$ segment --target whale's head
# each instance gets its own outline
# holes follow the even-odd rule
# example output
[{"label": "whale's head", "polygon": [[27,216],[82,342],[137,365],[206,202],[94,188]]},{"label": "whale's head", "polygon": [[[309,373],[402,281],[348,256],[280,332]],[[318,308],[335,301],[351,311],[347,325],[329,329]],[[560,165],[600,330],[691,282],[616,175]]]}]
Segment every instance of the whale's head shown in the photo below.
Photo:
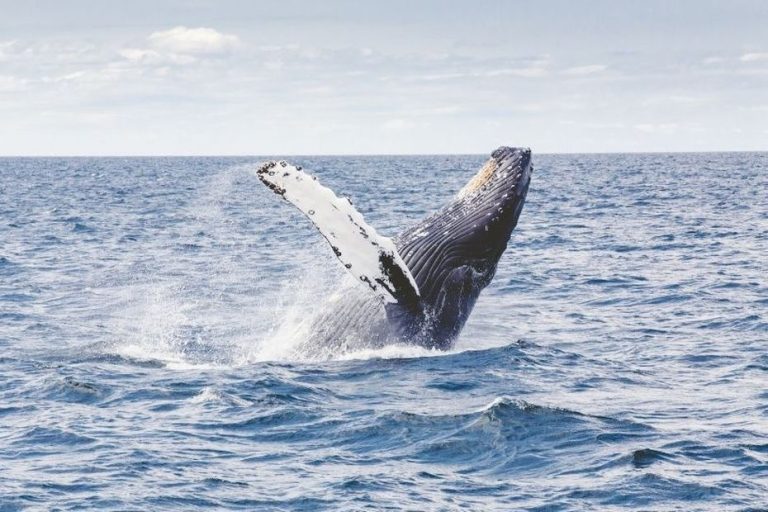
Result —
[{"label": "whale's head", "polygon": [[506,248],[512,232],[516,226],[525,201],[533,168],[530,148],[499,147],[481,168],[458,193],[454,201],[444,208],[442,217],[446,222],[446,229],[454,247],[462,247],[467,258],[476,262],[480,268],[491,263],[494,269],[499,258]]},{"label": "whale's head", "polygon": [[424,309],[428,317],[430,345],[447,348],[459,333],[470,313],[480,292],[490,283],[495,273],[499,259],[505,250],[513,229],[517,224],[527,193],[533,168],[530,149],[522,148],[500,147],[492,153],[491,157],[459,192],[452,202],[436,213],[402,234],[397,241],[399,252],[417,282]]}]

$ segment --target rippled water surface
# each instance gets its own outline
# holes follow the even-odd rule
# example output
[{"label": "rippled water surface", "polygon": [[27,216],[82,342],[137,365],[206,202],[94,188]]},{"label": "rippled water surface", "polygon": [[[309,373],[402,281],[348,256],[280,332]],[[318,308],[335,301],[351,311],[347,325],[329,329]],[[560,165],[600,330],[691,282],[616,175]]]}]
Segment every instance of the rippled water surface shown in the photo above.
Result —
[{"label": "rippled water surface", "polygon": [[[527,204],[494,280],[482,296],[454,350],[444,353],[397,345],[313,362],[295,350],[324,301],[345,279],[341,266],[309,223],[249,174],[261,158],[0,159],[0,510],[49,509],[438,510],[766,510],[768,490],[768,154],[582,155],[538,156]],[[339,193],[350,196],[372,225],[390,236],[440,206],[468,180],[485,156],[297,157],[290,160],[311,170]]]}]

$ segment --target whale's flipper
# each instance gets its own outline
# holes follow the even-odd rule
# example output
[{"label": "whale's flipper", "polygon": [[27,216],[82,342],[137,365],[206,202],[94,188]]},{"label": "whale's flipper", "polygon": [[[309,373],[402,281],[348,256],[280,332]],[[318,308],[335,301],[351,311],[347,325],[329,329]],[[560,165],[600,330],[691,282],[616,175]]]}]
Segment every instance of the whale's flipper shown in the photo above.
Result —
[{"label": "whale's flipper", "polygon": [[334,253],[352,275],[366,284],[386,302],[413,307],[419,302],[418,286],[392,240],[377,233],[373,227],[369,226],[347,198],[340,198],[330,189],[320,184],[315,177],[284,161],[269,161],[256,170],[257,176],[266,186],[292,204],[308,217],[330,244]]}]

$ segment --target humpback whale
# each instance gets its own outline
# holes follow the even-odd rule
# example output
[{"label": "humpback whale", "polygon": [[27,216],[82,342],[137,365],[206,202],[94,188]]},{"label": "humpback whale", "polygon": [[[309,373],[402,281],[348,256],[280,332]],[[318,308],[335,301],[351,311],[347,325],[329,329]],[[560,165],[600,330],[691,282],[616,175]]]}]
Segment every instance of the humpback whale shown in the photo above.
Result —
[{"label": "humpback whale", "polygon": [[352,350],[380,347],[392,343],[409,343],[437,349],[450,349],[468,318],[480,293],[491,281],[523,208],[533,169],[530,148],[500,147],[446,206],[391,239],[380,235],[354,207],[349,199],[340,197],[301,168],[282,161],[268,161],[254,171],[262,183],[301,211],[317,228],[330,245],[334,254],[359,284],[336,295],[313,323],[310,336],[298,348],[303,354],[319,358]]}]

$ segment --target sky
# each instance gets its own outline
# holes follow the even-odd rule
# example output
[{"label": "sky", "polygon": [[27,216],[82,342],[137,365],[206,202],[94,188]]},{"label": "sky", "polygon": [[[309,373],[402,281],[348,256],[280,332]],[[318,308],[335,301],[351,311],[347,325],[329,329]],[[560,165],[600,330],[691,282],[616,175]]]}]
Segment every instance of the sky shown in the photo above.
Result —
[{"label": "sky", "polygon": [[528,146],[540,153],[768,150],[768,2],[761,0],[626,0],[308,1],[146,0],[38,1],[0,0],[0,155],[246,155],[486,153],[500,145]]}]

